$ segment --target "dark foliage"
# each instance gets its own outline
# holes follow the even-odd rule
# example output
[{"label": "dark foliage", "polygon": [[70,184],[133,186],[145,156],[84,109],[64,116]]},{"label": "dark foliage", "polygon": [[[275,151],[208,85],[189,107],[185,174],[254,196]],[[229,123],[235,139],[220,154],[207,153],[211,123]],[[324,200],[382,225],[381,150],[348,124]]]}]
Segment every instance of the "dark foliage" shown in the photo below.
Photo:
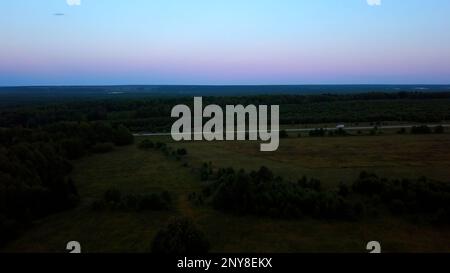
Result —
[{"label": "dark foliage", "polygon": [[353,191],[360,194],[371,197],[375,196],[380,199],[382,203],[388,204],[390,210],[396,214],[422,214],[430,216],[434,216],[438,215],[440,219],[434,219],[438,222],[443,222],[450,223],[450,189],[450,185],[447,183],[431,181],[423,177],[417,180],[401,179],[389,180],[384,178],[380,178],[374,174],[362,172],[358,180],[353,185]]},{"label": "dark foliage", "polygon": [[450,223],[450,186],[445,183],[430,181],[425,178],[414,180],[391,180],[380,178],[374,174],[362,172],[357,180],[351,185],[340,183],[336,189],[324,190],[319,180],[304,177],[295,183],[287,181],[275,176],[269,169],[263,167],[255,172],[236,171],[232,168],[219,170],[216,174],[209,173],[210,182],[200,194],[192,193],[189,199],[199,206],[206,201],[219,210],[241,215],[247,214],[280,218],[299,218],[305,216],[323,219],[357,220],[367,214],[383,210],[389,210],[392,214],[421,217],[435,223]]},{"label": "dark foliage", "polygon": [[[13,238],[18,231],[27,228],[33,220],[47,215],[74,207],[77,203],[79,198],[75,185],[69,177],[72,167],[69,160],[79,158],[90,152],[106,152],[112,150],[112,145],[105,142],[111,142],[119,135],[129,143],[133,136],[129,133],[125,138],[125,131],[119,127],[117,129],[107,124],[96,122],[92,123],[86,122],[64,122],[47,125],[41,128],[10,128],[0,129],[0,232],[0,243]],[[125,145],[125,140],[120,143]]]},{"label": "dark foliage", "polygon": [[167,226],[158,232],[153,241],[151,249],[153,253],[170,254],[188,254],[192,255],[197,254],[204,254],[209,251],[210,245],[205,236],[191,220],[187,218],[177,218],[172,220]]},{"label": "dark foliage", "polygon": [[130,131],[125,127],[123,125],[119,125],[117,129],[115,130],[114,131],[113,136],[113,140],[116,145],[121,146],[132,144],[134,140],[134,138]]},{"label": "dark foliage", "polygon": [[322,191],[319,180],[303,178],[296,183],[284,181],[282,178],[274,176],[272,172],[264,166],[256,172],[247,173],[243,171],[235,171],[232,169],[225,169],[219,170],[217,177],[217,181],[204,189],[204,196],[209,199],[212,205],[217,209],[238,214],[250,214],[282,218],[298,218],[306,215],[318,218],[335,219],[344,219],[351,220],[362,216],[363,210],[361,204],[345,199],[335,191]]},{"label": "dark foliage", "polygon": [[[372,122],[391,121],[414,122],[437,122],[450,119],[450,92],[429,92],[425,93],[417,92],[400,92],[398,93],[327,94],[313,95],[282,95],[224,96],[204,97],[204,104],[217,104],[221,106],[229,104],[251,104],[280,105],[280,124],[347,122]],[[28,128],[36,128],[56,123],[69,121],[80,122],[106,121],[116,127],[121,124],[133,131],[167,131],[174,120],[170,116],[170,112],[173,106],[179,104],[192,105],[192,97],[168,97],[140,96],[138,100],[131,97],[123,97],[116,99],[78,100],[56,104],[45,104],[38,106],[21,105],[14,107],[10,107],[0,112],[0,127],[11,127],[20,126]],[[118,134],[115,144],[119,144],[131,140]]]}]

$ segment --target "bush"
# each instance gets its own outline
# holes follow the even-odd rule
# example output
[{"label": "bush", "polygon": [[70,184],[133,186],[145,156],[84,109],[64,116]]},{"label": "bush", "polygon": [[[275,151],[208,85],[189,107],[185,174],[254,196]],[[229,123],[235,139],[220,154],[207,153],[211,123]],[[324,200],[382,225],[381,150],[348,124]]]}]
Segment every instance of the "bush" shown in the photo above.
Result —
[{"label": "bush", "polygon": [[210,245],[203,232],[199,230],[197,226],[188,218],[177,218],[170,221],[170,223],[164,228],[158,232],[153,241],[151,249],[153,253],[170,254],[187,254],[191,255],[196,254],[204,254],[209,251]]},{"label": "bush", "polygon": [[125,127],[123,125],[119,125],[117,129],[114,132],[114,143],[119,146],[122,146],[131,144],[134,142],[134,138],[130,131]]},{"label": "bush", "polygon": [[362,194],[368,195],[370,196],[378,194],[379,195],[383,193],[385,189],[385,183],[383,183],[375,174],[365,173],[367,172],[362,172],[359,177],[357,181],[354,182],[352,187],[355,192]]},{"label": "bush", "polygon": [[183,156],[187,155],[187,150],[184,148],[179,148],[181,149],[177,149],[177,153],[179,156]]}]

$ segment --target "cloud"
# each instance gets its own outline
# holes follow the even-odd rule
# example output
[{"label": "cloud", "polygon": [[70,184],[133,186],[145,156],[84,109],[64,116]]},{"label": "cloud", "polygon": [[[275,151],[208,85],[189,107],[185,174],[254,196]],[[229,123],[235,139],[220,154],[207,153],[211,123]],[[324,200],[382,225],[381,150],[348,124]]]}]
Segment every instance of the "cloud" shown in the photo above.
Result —
[{"label": "cloud", "polygon": [[63,13],[55,13],[52,15],[57,16],[65,16],[65,14]]},{"label": "cloud", "polygon": [[380,6],[381,4],[381,0],[367,0],[367,4],[371,6]]},{"label": "cloud", "polygon": [[80,6],[81,4],[81,0],[66,0],[67,4],[70,6]]}]

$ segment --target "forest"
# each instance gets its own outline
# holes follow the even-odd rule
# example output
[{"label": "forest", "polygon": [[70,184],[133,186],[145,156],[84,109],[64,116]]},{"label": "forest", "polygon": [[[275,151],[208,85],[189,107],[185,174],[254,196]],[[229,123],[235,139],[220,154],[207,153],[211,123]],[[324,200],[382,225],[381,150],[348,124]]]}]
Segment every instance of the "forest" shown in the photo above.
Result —
[{"label": "forest", "polygon": [[[280,124],[284,125],[295,124],[309,124],[343,122],[367,122],[374,123],[386,121],[409,122],[423,123],[450,120],[450,92],[398,92],[394,93],[329,94],[315,95],[265,95],[243,96],[212,96],[203,98],[204,104],[215,104],[222,106],[229,104],[234,105],[240,104],[245,105],[251,104],[260,105],[280,105]],[[175,120],[170,117],[172,107],[179,104],[184,104],[192,107],[192,97],[177,96],[171,97],[157,97],[151,96],[142,98],[90,99],[80,97],[74,100],[57,103],[48,103],[32,105],[24,105],[5,107],[0,112],[0,127],[14,127],[19,126],[31,128],[62,122],[74,121],[79,122],[106,121],[114,126],[123,125],[134,132],[151,132],[168,131]]]}]

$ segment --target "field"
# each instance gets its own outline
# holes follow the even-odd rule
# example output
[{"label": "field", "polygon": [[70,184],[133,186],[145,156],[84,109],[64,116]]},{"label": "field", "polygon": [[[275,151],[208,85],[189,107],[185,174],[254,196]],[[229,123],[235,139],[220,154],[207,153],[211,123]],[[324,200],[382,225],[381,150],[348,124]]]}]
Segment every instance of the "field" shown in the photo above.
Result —
[{"label": "field", "polygon": [[[75,209],[46,217],[37,222],[17,240],[8,244],[2,251],[13,252],[64,252],[67,241],[74,240],[81,242],[83,252],[148,252],[154,235],[172,216],[185,215],[193,218],[205,233],[211,243],[213,252],[364,252],[367,241],[377,240],[381,242],[384,251],[434,252],[439,251],[449,252],[450,238],[450,228],[432,226],[386,216],[354,222],[336,221],[322,221],[305,218],[301,220],[278,220],[266,218],[232,216],[215,210],[208,206],[195,206],[188,201],[187,195],[202,188],[197,169],[204,162],[212,162],[213,167],[232,167],[253,170],[265,164],[276,173],[293,180],[305,175],[319,178],[328,187],[332,187],[341,181],[351,180],[363,170],[369,170],[382,176],[397,177],[417,177],[422,175],[446,182],[450,176],[450,134],[437,135],[392,135],[318,138],[292,136],[281,140],[280,148],[276,153],[260,153],[258,143],[240,142],[204,142],[174,143],[167,138],[152,138],[156,141],[164,141],[174,148],[186,147],[188,154],[183,160],[177,160],[155,150],[143,151],[134,146],[118,148],[108,154],[90,156],[74,162],[75,169],[72,175],[81,197],[81,203]],[[141,212],[93,211],[90,207],[92,201],[98,199],[110,188],[116,188],[128,193],[141,193],[168,190],[175,198],[175,208],[169,212]]]}]

